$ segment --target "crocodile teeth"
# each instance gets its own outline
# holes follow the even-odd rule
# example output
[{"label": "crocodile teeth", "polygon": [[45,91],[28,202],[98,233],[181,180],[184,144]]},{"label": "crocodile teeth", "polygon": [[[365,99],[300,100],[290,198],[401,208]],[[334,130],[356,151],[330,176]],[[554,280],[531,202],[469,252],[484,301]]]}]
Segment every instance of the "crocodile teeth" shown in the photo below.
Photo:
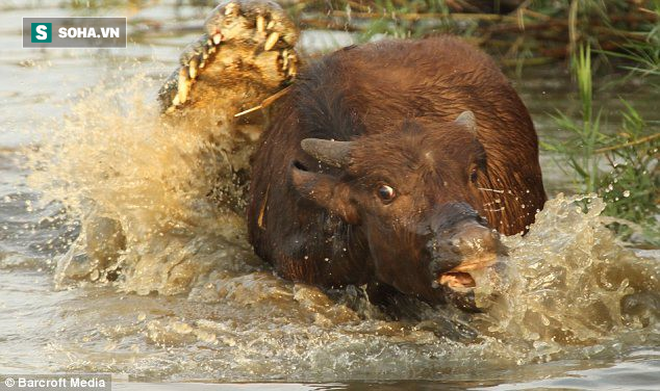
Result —
[{"label": "crocodile teeth", "polygon": [[267,28],[269,30],[273,29],[274,25],[275,27],[275,22],[271,20],[267,25],[266,29]]},{"label": "crocodile teeth", "polygon": [[185,103],[187,101],[189,89],[190,89],[191,81],[188,74],[188,69],[184,67],[180,70],[179,74],[178,85],[178,98],[181,104]]},{"label": "crocodile teeth", "polygon": [[282,68],[285,69],[288,67],[289,60],[288,57],[288,50],[284,49],[281,54],[282,60]]},{"label": "crocodile teeth", "polygon": [[211,46],[208,50],[208,54],[212,54],[216,51],[216,47],[215,46]]},{"label": "crocodile teeth", "polygon": [[288,75],[291,76],[295,76],[297,72],[297,69],[295,61],[291,61],[290,64],[289,70],[288,71]]},{"label": "crocodile teeth", "polygon": [[213,45],[213,43],[212,39],[209,38],[206,43],[207,48],[208,47],[212,47]]},{"label": "crocodile teeth", "polygon": [[265,43],[264,48],[265,52],[270,50],[274,47],[277,42],[279,38],[279,33],[275,32],[272,32],[268,37]]},{"label": "crocodile teeth", "polygon": [[227,5],[225,11],[225,15],[236,14],[237,12],[237,7],[238,7],[236,3],[231,3]]},{"label": "crocodile teeth", "polygon": [[222,35],[219,33],[215,33],[212,38],[215,45],[217,45],[221,42],[222,38]]},{"label": "crocodile teeth", "polygon": [[172,105],[175,107],[179,105],[180,105],[180,99],[178,95],[176,95],[172,101]]},{"label": "crocodile teeth", "polygon": [[258,32],[263,33],[265,30],[265,20],[263,16],[262,15],[258,15],[256,19],[256,27]]},{"label": "crocodile teeth", "polygon": [[197,76],[198,61],[196,59],[192,59],[190,62],[189,67],[189,72],[190,78],[195,79]]}]

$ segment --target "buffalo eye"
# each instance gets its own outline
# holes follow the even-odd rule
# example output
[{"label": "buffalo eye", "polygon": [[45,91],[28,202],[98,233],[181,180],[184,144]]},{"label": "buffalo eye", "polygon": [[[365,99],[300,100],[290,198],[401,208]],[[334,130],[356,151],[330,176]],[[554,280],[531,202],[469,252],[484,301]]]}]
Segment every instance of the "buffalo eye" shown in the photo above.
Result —
[{"label": "buffalo eye", "polygon": [[470,180],[472,183],[476,183],[478,178],[478,170],[475,166],[475,168],[472,168],[470,175]]},{"label": "buffalo eye", "polygon": [[391,186],[382,184],[379,188],[378,187],[377,193],[379,197],[383,202],[388,203],[392,201],[395,198],[396,194],[394,190]]}]

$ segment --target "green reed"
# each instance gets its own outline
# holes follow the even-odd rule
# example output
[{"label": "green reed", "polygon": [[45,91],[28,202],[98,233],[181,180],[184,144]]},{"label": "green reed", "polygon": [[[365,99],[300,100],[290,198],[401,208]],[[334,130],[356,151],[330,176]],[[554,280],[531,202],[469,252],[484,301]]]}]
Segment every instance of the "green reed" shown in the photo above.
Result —
[{"label": "green reed", "polygon": [[554,118],[559,127],[571,133],[567,140],[542,143],[544,148],[561,156],[560,160],[565,160],[577,181],[579,192],[596,193],[608,203],[604,213],[612,217],[610,226],[628,239],[649,243],[656,246],[660,245],[660,192],[660,168],[658,164],[660,145],[660,121],[647,121],[640,116],[633,106],[624,100],[620,100],[623,106],[621,125],[615,133],[605,133],[601,125],[602,109],[595,110],[593,100],[591,50],[589,45],[579,47],[577,54],[573,59],[573,71],[577,82],[581,109],[581,117],[578,121],[560,112]]},{"label": "green reed", "polygon": [[660,20],[654,11],[660,8],[660,0],[502,0],[498,1],[394,0],[301,0],[288,7],[294,19],[302,25],[318,28],[355,31],[358,41],[365,41],[378,34],[396,37],[417,37],[449,33],[467,38],[501,59],[504,64],[516,66],[540,64],[576,55],[578,46],[588,44],[596,51],[615,51],[626,54],[623,44],[631,41],[632,45],[643,43],[648,33],[657,27]]}]

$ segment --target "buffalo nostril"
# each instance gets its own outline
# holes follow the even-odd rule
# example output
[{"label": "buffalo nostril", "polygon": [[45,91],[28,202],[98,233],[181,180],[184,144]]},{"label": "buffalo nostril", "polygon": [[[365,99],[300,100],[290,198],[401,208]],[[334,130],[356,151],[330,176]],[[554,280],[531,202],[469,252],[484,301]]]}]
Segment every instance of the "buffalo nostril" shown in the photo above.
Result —
[{"label": "buffalo nostril", "polygon": [[461,239],[455,238],[454,238],[447,241],[448,247],[453,252],[460,255],[461,251],[462,243]]}]

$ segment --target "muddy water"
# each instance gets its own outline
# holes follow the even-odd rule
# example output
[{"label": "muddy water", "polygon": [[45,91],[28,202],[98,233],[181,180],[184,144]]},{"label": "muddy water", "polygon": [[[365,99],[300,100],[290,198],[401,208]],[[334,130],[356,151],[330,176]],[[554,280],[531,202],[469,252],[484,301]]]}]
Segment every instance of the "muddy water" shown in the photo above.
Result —
[{"label": "muddy water", "polygon": [[[527,236],[505,238],[510,253],[497,276],[478,276],[477,300],[485,313],[471,316],[449,308],[432,308],[417,302],[404,303],[403,308],[420,319],[395,322],[368,303],[360,286],[330,293],[280,280],[250,252],[240,215],[217,207],[207,196],[222,153],[205,142],[204,135],[173,127],[160,121],[154,99],[159,83],[174,65],[179,51],[196,34],[175,27],[193,25],[203,9],[159,3],[139,8],[102,9],[94,12],[129,15],[136,42],[126,50],[88,51],[29,51],[20,49],[20,16],[78,13],[41,1],[37,9],[0,2],[0,70],[4,76],[0,96],[0,319],[0,374],[59,372],[113,372],[117,389],[162,389],[158,382],[169,382],[172,389],[215,388],[201,383],[250,382],[255,390],[272,381],[296,383],[269,387],[309,389],[367,388],[373,381],[391,389],[442,388],[512,389],[545,388],[609,389],[618,387],[652,389],[660,383],[660,260],[657,251],[627,249],[601,226],[601,200],[588,198],[589,210],[581,210],[576,202],[583,199],[555,194],[571,187],[570,180],[556,173],[550,156],[542,156],[552,198]],[[515,83],[532,112],[542,137],[557,132],[547,114],[557,107],[570,112],[572,103],[566,75],[544,68],[527,74]],[[653,119],[657,92],[616,91],[632,101],[644,116]],[[319,49],[346,43],[347,37],[308,33],[303,40],[307,48]],[[87,254],[111,252],[113,245],[126,249],[101,265]],[[616,96],[600,95],[616,124]],[[162,32],[139,33],[155,21],[164,25]]]}]

